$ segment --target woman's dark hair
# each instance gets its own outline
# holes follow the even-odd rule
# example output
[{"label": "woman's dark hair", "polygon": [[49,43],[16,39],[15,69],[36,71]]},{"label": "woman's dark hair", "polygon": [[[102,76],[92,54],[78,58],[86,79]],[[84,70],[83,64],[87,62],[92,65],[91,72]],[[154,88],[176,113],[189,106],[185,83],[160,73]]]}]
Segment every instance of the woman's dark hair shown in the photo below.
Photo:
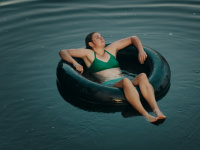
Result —
[{"label": "woman's dark hair", "polygon": [[86,36],[85,40],[86,48],[88,49],[92,49],[89,45],[89,44],[87,43],[92,42],[92,35],[97,32],[92,32]]}]

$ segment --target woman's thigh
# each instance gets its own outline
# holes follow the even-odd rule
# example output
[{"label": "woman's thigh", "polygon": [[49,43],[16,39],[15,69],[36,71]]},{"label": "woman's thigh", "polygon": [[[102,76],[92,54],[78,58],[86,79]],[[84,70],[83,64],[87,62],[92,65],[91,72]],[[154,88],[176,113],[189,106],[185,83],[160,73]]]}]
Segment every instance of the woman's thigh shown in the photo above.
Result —
[{"label": "woman's thigh", "polygon": [[125,86],[128,87],[129,86],[133,86],[132,83],[132,81],[131,80],[127,78],[123,78],[123,79],[117,82],[113,85],[113,87],[124,88]]},{"label": "woman's thigh", "polygon": [[123,88],[123,79],[119,81],[114,84],[113,87]]}]

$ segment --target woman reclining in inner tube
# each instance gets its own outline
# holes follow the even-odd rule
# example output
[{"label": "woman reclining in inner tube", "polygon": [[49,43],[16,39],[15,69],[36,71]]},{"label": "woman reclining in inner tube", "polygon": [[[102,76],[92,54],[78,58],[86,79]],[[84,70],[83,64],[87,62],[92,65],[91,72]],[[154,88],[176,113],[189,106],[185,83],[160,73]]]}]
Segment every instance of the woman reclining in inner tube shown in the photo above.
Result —
[{"label": "woman reclining in inner tube", "polygon": [[[86,49],[82,48],[78,49],[69,49],[61,50],[59,54],[60,54],[61,58],[66,61],[73,64],[73,65],[79,72],[83,73],[83,66],[76,62],[72,57],[82,58],[91,73],[97,78],[98,78],[103,85],[111,86],[121,88],[123,89],[125,96],[128,102],[151,123],[155,123],[161,120],[161,121],[167,118],[160,110],[155,99],[154,90],[151,84],[149,83],[148,78],[145,73],[141,73],[135,77],[132,81],[124,77],[120,70],[118,61],[116,59],[117,52],[122,49],[132,44],[138,49],[138,58],[140,63],[143,64],[147,57],[147,55],[143,48],[142,44],[140,40],[137,36],[128,37],[115,42],[105,47],[105,42],[101,34],[96,32],[91,32],[93,33],[88,34],[85,40]],[[156,116],[150,115],[144,108],[141,103],[140,98],[138,92],[134,86],[139,86],[140,90],[142,94],[145,99],[149,104]]]}]

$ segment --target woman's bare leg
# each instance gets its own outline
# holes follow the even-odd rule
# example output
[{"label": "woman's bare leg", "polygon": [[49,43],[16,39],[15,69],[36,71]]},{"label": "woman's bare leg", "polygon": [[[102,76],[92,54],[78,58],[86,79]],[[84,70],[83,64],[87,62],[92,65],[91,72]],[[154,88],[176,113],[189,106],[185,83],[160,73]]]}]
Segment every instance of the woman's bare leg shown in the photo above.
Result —
[{"label": "woman's bare leg", "polygon": [[142,73],[140,74],[134,78],[132,82],[133,84],[133,85],[137,86],[139,85],[140,90],[143,96],[149,104],[152,109],[158,118],[163,119],[167,117],[165,116],[164,115],[160,110],[157,104],[154,93],[154,90],[152,86],[149,82],[147,77],[146,74]]},{"label": "woman's bare leg", "polygon": [[113,85],[115,87],[123,88],[125,96],[129,103],[140,113],[145,117],[146,117],[147,120],[151,122],[155,122],[159,119],[158,118],[150,115],[144,108],[141,103],[139,95],[137,91],[130,80],[127,78],[126,78],[122,79],[122,80],[118,82]]}]

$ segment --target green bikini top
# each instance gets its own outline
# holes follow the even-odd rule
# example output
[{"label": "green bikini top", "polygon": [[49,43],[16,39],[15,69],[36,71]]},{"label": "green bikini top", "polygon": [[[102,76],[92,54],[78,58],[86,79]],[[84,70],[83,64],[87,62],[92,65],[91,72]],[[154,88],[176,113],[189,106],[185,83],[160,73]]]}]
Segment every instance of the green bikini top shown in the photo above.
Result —
[{"label": "green bikini top", "polygon": [[88,68],[91,73],[94,73],[108,69],[115,68],[119,67],[119,64],[115,57],[110,53],[109,52],[105,50],[110,56],[110,60],[109,58],[108,62],[105,62],[100,60],[96,58],[96,54],[94,51],[94,58],[95,56],[94,60],[89,68]]}]

